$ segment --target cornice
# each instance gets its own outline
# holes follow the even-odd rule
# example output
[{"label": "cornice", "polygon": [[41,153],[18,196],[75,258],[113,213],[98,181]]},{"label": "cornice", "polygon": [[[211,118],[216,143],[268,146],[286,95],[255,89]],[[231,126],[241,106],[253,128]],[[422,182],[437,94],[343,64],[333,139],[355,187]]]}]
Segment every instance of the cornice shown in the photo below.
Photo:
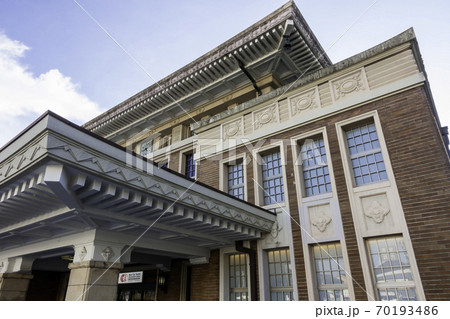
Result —
[{"label": "cornice", "polygon": [[127,112],[131,111],[139,105],[147,102],[152,98],[166,93],[176,86],[198,73],[211,66],[221,59],[226,59],[236,51],[252,41],[261,37],[277,26],[281,26],[287,19],[292,19],[304,40],[319,62],[323,67],[331,65],[331,62],[292,0],[280,8],[214,49],[153,85],[138,93],[104,113],[84,124],[85,128],[93,130],[105,125],[109,125],[109,122],[117,120]]}]

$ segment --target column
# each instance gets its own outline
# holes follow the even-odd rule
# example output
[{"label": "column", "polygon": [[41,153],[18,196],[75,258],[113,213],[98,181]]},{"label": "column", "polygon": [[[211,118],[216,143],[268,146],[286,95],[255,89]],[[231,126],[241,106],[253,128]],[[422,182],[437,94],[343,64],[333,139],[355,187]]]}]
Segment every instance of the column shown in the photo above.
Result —
[{"label": "column", "polygon": [[0,273],[0,301],[25,301],[27,292],[30,281],[33,277],[31,274],[21,273]]},{"label": "column", "polygon": [[123,267],[122,263],[117,263],[97,261],[90,260],[90,261],[75,262],[68,265],[71,270],[66,296],[66,300],[75,301],[113,301],[117,299],[117,294],[118,276],[119,272]]},{"label": "column", "polygon": [[7,258],[0,261],[0,301],[25,301],[30,281],[33,277],[31,274],[31,267],[34,260],[33,258],[25,257],[16,257],[12,258]]},{"label": "column", "polygon": [[68,265],[70,270],[70,274],[66,296],[66,300],[77,301],[113,301],[117,300],[117,288],[119,271],[123,268],[123,264],[117,260],[120,255],[123,246],[114,245],[110,243],[102,242],[91,242],[84,244],[75,246],[74,261]]}]

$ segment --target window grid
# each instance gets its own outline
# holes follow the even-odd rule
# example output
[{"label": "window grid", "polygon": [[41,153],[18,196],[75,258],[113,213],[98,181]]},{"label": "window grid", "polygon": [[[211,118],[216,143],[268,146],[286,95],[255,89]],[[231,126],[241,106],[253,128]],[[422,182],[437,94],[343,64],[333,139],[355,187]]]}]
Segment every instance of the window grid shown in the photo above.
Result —
[{"label": "window grid", "polygon": [[377,287],[378,295],[379,299],[383,301],[388,300],[398,300],[402,301],[411,300],[417,301],[417,297],[410,263],[404,242],[402,237],[389,237],[368,240],[368,244],[373,273]]},{"label": "window grid", "polygon": [[317,137],[319,138],[305,140],[301,149],[301,155],[303,175],[303,179],[305,190],[305,197],[312,196],[324,193],[332,192],[331,185],[324,141],[323,137]]},{"label": "window grid", "polygon": [[375,125],[374,123],[368,123],[346,131],[346,138],[351,160],[354,178],[357,186],[387,180],[387,174]]},{"label": "window grid", "polygon": [[186,177],[194,179],[195,177],[195,167],[194,154],[192,153],[188,153],[190,154],[185,154],[185,175]]},{"label": "window grid", "polygon": [[280,249],[278,250],[272,250],[267,252],[268,261],[269,277],[270,301],[293,301],[292,274],[290,259],[290,254],[289,249]]},{"label": "window grid", "polygon": [[284,201],[284,188],[282,171],[281,160],[281,155],[279,151],[273,153],[262,156],[262,171],[263,191],[264,205],[268,205]]},{"label": "window grid", "polygon": [[313,245],[313,251],[316,277],[317,283],[317,287],[319,294],[319,299],[322,301],[345,301],[350,300],[347,284],[347,281],[344,262],[341,245],[338,243],[333,243],[329,244]]},{"label": "window grid", "polygon": [[228,194],[229,194],[237,198],[244,200],[244,174],[243,163],[237,163],[239,164],[231,165],[227,165],[228,167]]},{"label": "window grid", "polygon": [[248,295],[247,272],[247,259],[246,254],[233,254],[229,256],[229,300],[234,301],[248,301]]},{"label": "window grid", "polygon": [[141,156],[145,157],[146,156],[153,151],[153,139],[152,139],[145,141],[141,143],[141,148],[140,152]]}]

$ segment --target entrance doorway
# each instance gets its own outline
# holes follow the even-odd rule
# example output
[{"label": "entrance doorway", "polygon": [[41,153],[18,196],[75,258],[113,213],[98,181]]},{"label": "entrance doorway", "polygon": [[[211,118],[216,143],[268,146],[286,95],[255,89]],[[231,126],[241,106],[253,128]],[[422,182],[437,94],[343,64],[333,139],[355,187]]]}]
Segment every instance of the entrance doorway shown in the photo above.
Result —
[{"label": "entrance doorway", "polygon": [[72,255],[68,256],[59,256],[47,258],[39,258],[34,261],[32,267],[32,271],[33,279],[30,280],[26,298],[27,301],[61,301],[65,300],[66,293],[70,275],[70,271],[68,265],[71,261]]}]

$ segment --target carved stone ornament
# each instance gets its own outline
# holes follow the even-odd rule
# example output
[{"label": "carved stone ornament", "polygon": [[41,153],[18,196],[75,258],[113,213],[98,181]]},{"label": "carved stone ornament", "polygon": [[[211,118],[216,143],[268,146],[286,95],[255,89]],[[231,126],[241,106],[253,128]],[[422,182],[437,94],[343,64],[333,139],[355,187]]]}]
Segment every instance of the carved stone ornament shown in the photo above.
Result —
[{"label": "carved stone ornament", "polygon": [[223,139],[225,140],[231,137],[238,135],[240,135],[241,131],[241,119],[238,120],[230,123],[224,124],[223,129]]},{"label": "carved stone ornament", "polygon": [[283,228],[282,226],[281,228],[278,222],[278,220],[276,220],[273,225],[270,233],[273,238],[276,238]]},{"label": "carved stone ornament", "polygon": [[340,99],[353,92],[365,90],[365,85],[363,81],[363,75],[361,69],[360,71],[337,81],[333,82],[334,89],[335,95],[336,100]]},{"label": "carved stone ornament", "polygon": [[316,227],[320,232],[324,232],[329,224],[330,224],[332,220],[331,217],[327,216],[324,212],[320,212],[320,213],[313,217],[311,220],[312,225]]},{"label": "carved stone ornament", "polygon": [[377,223],[379,224],[383,222],[386,215],[389,214],[390,210],[389,208],[386,208],[381,205],[378,201],[374,200],[375,201],[372,201],[369,207],[365,212],[364,214],[368,217],[372,219]]},{"label": "carved stone ornament", "polygon": [[81,250],[79,254],[79,257],[82,262],[87,254],[87,250],[85,246],[81,249]]},{"label": "carved stone ornament", "polygon": [[105,261],[108,261],[112,254],[112,251],[110,247],[106,247],[102,252],[101,254]]},{"label": "carved stone ornament", "polygon": [[294,116],[300,113],[305,110],[315,108],[317,107],[315,96],[316,92],[312,90],[312,92],[300,95],[300,96],[292,98],[291,101],[291,110],[292,116]]},{"label": "carved stone ornament", "polygon": [[277,115],[276,117],[277,108],[276,106],[272,106],[262,110],[254,113],[254,122],[255,120],[254,126],[255,130],[260,128],[265,125],[277,121]]}]

